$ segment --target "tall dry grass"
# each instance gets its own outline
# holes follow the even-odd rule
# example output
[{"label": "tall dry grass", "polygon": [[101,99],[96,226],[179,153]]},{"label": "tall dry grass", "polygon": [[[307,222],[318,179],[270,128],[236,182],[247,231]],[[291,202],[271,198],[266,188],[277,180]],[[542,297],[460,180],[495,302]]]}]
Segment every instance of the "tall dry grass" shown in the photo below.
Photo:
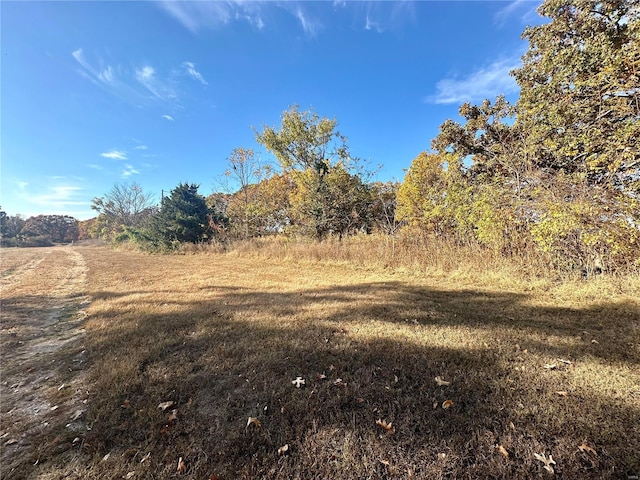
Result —
[{"label": "tall dry grass", "polygon": [[[295,262],[326,263],[343,263],[367,269],[381,269],[425,277],[453,279],[468,284],[480,283],[488,288],[516,288],[520,290],[543,292],[552,290],[566,298],[590,299],[605,298],[622,293],[637,294],[640,298],[640,271],[630,271],[616,275],[586,275],[582,269],[558,270],[553,268],[544,257],[531,252],[522,256],[505,256],[498,252],[476,244],[460,245],[438,238],[410,232],[393,237],[386,235],[360,235],[344,238],[330,237],[322,241],[317,241],[306,238],[268,237],[235,242],[226,247],[227,254],[233,256]],[[220,253],[222,247],[218,246],[198,250]]]}]

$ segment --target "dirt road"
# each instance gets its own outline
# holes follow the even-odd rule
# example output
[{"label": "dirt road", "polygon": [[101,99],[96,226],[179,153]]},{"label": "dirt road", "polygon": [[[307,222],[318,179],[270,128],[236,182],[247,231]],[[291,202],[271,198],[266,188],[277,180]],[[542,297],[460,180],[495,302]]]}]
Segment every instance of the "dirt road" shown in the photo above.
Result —
[{"label": "dirt road", "polygon": [[52,454],[71,449],[80,444],[87,427],[82,422],[88,394],[84,383],[85,353],[82,343],[84,339],[83,321],[86,315],[83,310],[87,301],[85,290],[86,270],[84,259],[76,248],[68,246],[46,248],[4,249],[0,252],[1,315],[0,320],[0,449],[0,478],[24,478],[32,467]]}]

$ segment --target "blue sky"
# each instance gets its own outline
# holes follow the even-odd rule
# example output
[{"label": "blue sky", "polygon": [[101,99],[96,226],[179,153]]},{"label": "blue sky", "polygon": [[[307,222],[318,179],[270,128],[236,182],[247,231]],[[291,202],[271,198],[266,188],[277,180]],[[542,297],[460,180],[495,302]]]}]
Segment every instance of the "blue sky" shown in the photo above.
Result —
[{"label": "blue sky", "polygon": [[280,114],[294,104],[315,109],[320,115],[337,119],[340,132],[347,136],[352,155],[382,166],[377,179],[402,179],[413,158],[428,147],[446,118],[456,118],[459,105],[467,101],[476,103],[503,93],[515,101],[518,88],[507,72],[518,65],[528,44],[520,38],[525,26],[541,22],[535,11],[539,1],[514,1],[384,2],[207,2],[203,1],[1,2],[1,27],[1,136],[0,205],[9,215],[68,214],[82,220],[96,215],[90,208],[91,199],[109,191],[114,184],[136,182],[158,198],[181,182],[198,183],[204,196],[219,188],[215,179],[223,175],[228,157],[235,147],[254,148],[265,162],[274,159],[256,144],[251,126],[279,125]]}]

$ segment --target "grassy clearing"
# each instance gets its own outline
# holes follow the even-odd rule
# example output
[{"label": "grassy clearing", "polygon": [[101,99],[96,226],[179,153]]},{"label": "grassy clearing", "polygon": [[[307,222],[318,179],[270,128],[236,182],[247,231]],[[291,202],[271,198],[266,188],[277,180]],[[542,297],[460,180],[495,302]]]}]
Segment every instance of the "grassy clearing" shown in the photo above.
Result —
[{"label": "grassy clearing", "polygon": [[[90,366],[90,399],[85,421],[89,428],[79,444],[59,455],[46,458],[23,474],[46,478],[167,478],[182,474],[186,478],[431,478],[525,478],[550,477],[534,454],[553,455],[555,478],[626,478],[640,473],[640,288],[636,280],[598,278],[588,282],[562,283],[513,277],[434,269],[435,275],[369,266],[347,258],[330,261],[318,254],[315,261],[287,254],[234,252],[220,255],[156,256],[91,247],[79,248],[89,269],[88,286],[92,301],[86,328]],[[393,434],[375,423],[378,419],[392,423]],[[299,376],[307,381],[299,390],[291,382]],[[164,412],[157,405],[168,400],[175,403]],[[257,418],[261,425],[247,424],[249,417]],[[438,386],[435,376],[451,383]],[[288,452],[277,453],[286,444]]]}]

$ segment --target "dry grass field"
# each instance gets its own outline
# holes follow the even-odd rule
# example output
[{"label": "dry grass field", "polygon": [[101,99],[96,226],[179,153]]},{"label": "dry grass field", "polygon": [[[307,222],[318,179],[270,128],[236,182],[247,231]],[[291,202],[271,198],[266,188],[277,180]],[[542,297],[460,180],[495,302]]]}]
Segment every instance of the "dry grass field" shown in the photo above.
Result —
[{"label": "dry grass field", "polygon": [[[38,394],[51,405],[76,401],[84,405],[81,416],[70,422],[71,406],[52,418],[19,451],[15,449],[15,407],[2,400],[2,478],[79,479],[140,479],[181,478],[204,479],[474,479],[495,478],[632,479],[640,475],[640,285],[639,279],[599,277],[586,281],[552,282],[478,274],[465,276],[376,267],[345,261],[314,260],[242,252],[165,256],[79,246],[65,249],[82,257],[84,291],[68,294],[72,300],[88,294],[83,336],[60,346],[54,357],[66,367],[50,372],[49,386]],[[10,267],[25,250],[2,250],[3,305],[14,305],[24,300]],[[3,383],[16,368],[4,342],[8,332],[3,306]],[[84,351],[82,376],[66,369]],[[51,294],[30,292],[32,305]],[[57,261],[49,269],[72,268]],[[49,368],[51,358],[45,357],[39,367]],[[70,381],[74,388],[54,388]],[[54,260],[50,253],[38,265]]]}]

